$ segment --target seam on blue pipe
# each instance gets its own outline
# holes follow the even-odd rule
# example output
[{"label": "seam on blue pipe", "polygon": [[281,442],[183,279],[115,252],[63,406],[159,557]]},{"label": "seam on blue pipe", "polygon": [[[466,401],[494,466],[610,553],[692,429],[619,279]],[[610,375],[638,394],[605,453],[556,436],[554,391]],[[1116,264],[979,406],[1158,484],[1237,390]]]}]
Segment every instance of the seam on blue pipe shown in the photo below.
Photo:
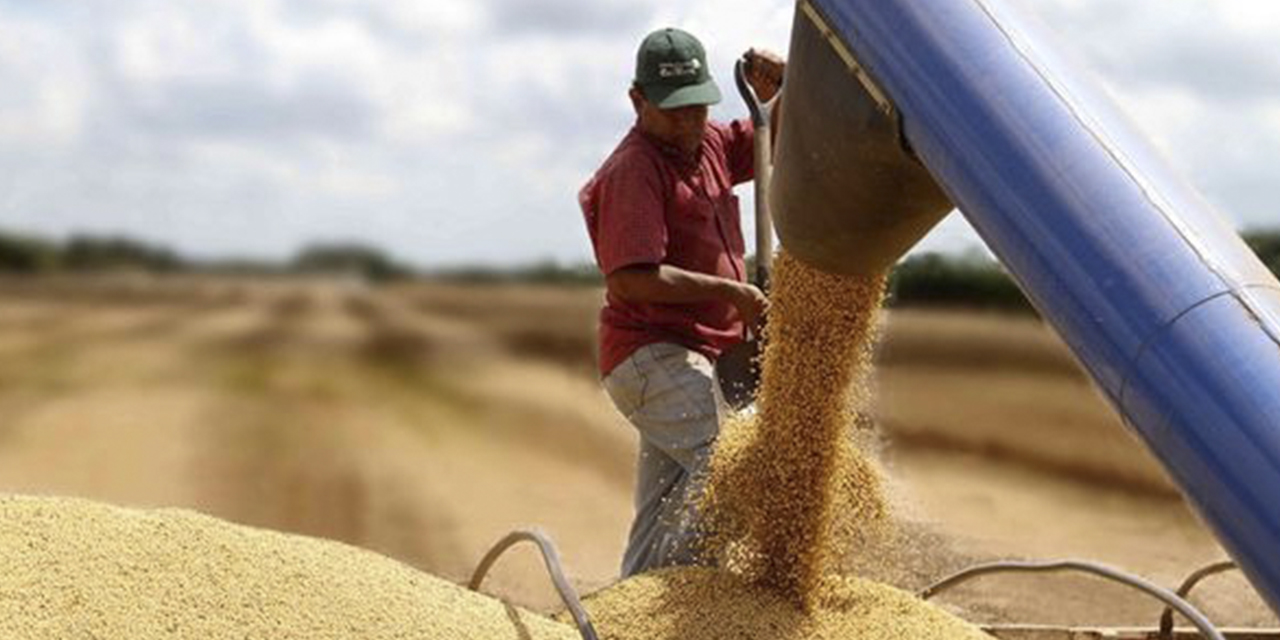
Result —
[{"label": "seam on blue pipe", "polygon": [[1171,327],[1192,312],[1216,300],[1233,294],[1232,290],[1223,290],[1218,293],[1208,296],[1189,306],[1162,325],[1153,330],[1147,335],[1134,355],[1130,365],[1121,381],[1116,406],[1126,424],[1133,428],[1134,421],[1130,419],[1130,411],[1128,401],[1128,393],[1131,387],[1131,382],[1137,374],[1138,367],[1146,353]]},{"label": "seam on blue pipe", "polygon": [[1142,361],[1150,347],[1166,334],[1175,325],[1189,314],[1210,303],[1224,297],[1231,297],[1240,302],[1242,307],[1254,318],[1277,346],[1280,346],[1280,340],[1276,337],[1275,329],[1258,314],[1252,296],[1248,295],[1250,290],[1267,290],[1280,293],[1280,286],[1269,284],[1247,284],[1235,289],[1230,289],[1208,296],[1189,306],[1165,323],[1151,332],[1141,345],[1135,355],[1132,366],[1122,380],[1117,405],[1125,422],[1132,425],[1129,415],[1127,394],[1130,388],[1130,383],[1136,372],[1136,368]]}]

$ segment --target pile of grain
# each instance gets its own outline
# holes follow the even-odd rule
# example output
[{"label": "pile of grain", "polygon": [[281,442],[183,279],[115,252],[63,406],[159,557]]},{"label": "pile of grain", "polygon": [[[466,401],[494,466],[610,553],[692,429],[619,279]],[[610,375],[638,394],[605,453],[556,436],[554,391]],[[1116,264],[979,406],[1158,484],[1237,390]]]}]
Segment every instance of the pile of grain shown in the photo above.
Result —
[{"label": "pile of grain", "polygon": [[0,496],[0,637],[7,639],[116,638],[146,640],[154,638],[229,639],[336,638],[370,640],[397,638],[464,640],[538,639],[569,640],[580,637],[572,627],[551,621],[431,577],[382,556],[337,543],[246,528],[190,512],[174,510],[142,512],[76,500]]},{"label": "pile of grain", "polygon": [[990,640],[982,631],[900,590],[855,578],[826,577],[815,589],[813,612],[806,614],[773,590],[754,586],[731,573],[703,568],[673,568],[637,576],[587,598],[584,603],[597,631],[605,640],[643,640],[666,639],[697,640],[815,640],[820,639],[843,640]]},{"label": "pile of grain", "polygon": [[836,571],[844,553],[887,533],[887,511],[879,470],[859,446],[854,431],[857,414],[869,398],[867,378],[872,364],[877,318],[885,288],[885,277],[857,278],[822,273],[782,252],[776,262],[756,416],[739,416],[725,424],[712,459],[702,508],[708,524],[706,553],[720,566],[774,590],[804,608],[813,608],[826,577]]}]

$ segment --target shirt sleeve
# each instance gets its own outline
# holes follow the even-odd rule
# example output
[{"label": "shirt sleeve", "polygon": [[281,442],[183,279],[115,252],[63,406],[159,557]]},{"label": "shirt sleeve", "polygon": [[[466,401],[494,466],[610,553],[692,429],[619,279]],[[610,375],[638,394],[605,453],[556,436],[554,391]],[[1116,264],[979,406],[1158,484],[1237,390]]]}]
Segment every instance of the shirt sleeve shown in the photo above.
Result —
[{"label": "shirt sleeve", "polygon": [[730,122],[725,128],[726,140],[726,157],[731,181],[734,185],[749,181],[754,178],[754,127],[750,119],[741,119]]},{"label": "shirt sleeve", "polygon": [[602,273],[607,276],[624,267],[640,264],[659,264],[665,259],[668,239],[662,183],[658,169],[640,155],[621,159],[599,178],[596,204],[596,255]]}]

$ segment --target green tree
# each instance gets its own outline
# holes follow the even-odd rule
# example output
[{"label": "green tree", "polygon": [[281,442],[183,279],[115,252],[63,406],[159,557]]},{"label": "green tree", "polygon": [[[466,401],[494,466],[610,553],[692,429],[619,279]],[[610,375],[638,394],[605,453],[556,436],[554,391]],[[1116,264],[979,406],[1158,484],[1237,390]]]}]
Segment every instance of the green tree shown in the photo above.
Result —
[{"label": "green tree", "polygon": [[1276,275],[1280,277],[1280,230],[1251,230],[1243,233],[1242,235],[1247,244],[1252,248],[1264,264]]},{"label": "green tree", "polygon": [[981,308],[1033,314],[1034,309],[1013,280],[997,263],[978,257],[950,257],[935,253],[925,253],[907,258],[896,267],[890,278],[890,304],[894,306],[953,306]]},{"label": "green tree", "polygon": [[293,259],[292,265],[295,270],[305,273],[318,273],[332,275],[354,275],[376,282],[380,282],[412,276],[412,270],[388,256],[379,249],[358,243],[326,243],[312,245],[305,248]]},{"label": "green tree", "polygon": [[0,232],[0,272],[31,274],[52,270],[58,264],[57,248],[51,243],[41,239],[20,235]]},{"label": "green tree", "polygon": [[171,250],[124,237],[75,236],[66,242],[62,249],[60,263],[64,268],[76,271],[94,271],[120,269],[137,269],[159,272],[179,271],[184,265],[183,261]]}]

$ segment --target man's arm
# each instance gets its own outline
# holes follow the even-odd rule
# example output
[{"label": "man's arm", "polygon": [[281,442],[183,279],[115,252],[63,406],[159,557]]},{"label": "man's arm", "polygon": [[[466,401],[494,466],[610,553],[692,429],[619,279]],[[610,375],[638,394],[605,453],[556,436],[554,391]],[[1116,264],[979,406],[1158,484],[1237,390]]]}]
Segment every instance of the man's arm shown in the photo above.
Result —
[{"label": "man's arm", "polygon": [[717,276],[690,271],[669,265],[642,264],[621,268],[606,277],[606,285],[612,294],[626,301],[645,303],[685,304],[712,301],[727,302],[735,307],[749,326],[755,327],[763,317],[768,305],[766,296],[753,285]]}]

